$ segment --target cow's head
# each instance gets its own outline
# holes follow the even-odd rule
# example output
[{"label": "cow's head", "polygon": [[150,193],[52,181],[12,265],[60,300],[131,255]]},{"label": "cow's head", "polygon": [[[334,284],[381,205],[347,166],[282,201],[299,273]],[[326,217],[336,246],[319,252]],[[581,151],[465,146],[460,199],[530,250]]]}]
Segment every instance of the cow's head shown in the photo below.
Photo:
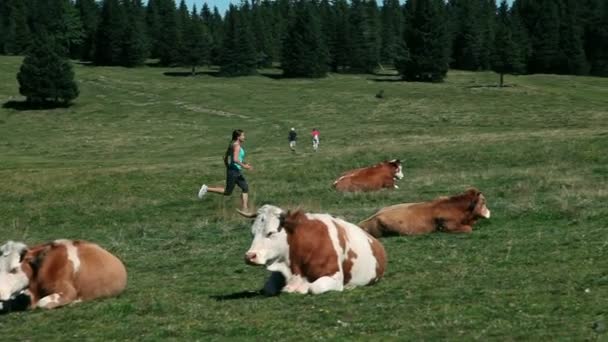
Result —
[{"label": "cow's head", "polygon": [[280,208],[270,205],[264,205],[254,214],[248,214],[238,211],[243,216],[255,219],[251,228],[251,232],[253,239],[251,246],[245,255],[245,262],[252,265],[269,265],[280,259],[287,259],[289,250],[286,232],[282,227],[284,216],[284,211]]},{"label": "cow's head", "polygon": [[475,217],[479,217],[489,219],[491,213],[488,207],[487,209],[485,196],[478,190],[474,188],[471,188],[466,191],[465,195],[470,199],[470,202],[468,210],[472,212]]},{"label": "cow's head", "polygon": [[402,179],[404,176],[402,168],[402,164],[400,160],[398,159],[394,159],[387,162],[390,167],[394,170],[394,179],[397,180]]},{"label": "cow's head", "polygon": [[6,301],[17,295],[29,286],[29,278],[23,269],[24,258],[28,250],[25,244],[18,242],[9,241],[0,247],[0,301]]}]

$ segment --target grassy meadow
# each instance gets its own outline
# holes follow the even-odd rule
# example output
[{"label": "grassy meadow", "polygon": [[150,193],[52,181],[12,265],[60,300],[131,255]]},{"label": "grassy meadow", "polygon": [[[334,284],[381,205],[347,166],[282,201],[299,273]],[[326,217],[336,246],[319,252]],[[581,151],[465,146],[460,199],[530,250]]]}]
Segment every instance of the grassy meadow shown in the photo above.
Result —
[{"label": "grassy meadow", "polygon": [[[125,261],[129,274],[129,288],[118,298],[82,303],[51,311],[36,310],[0,316],[0,329],[4,340],[377,340],[608,340],[608,79],[550,75],[506,76],[507,89],[495,88],[498,78],[494,73],[451,71],[443,84],[405,83],[390,75],[335,75],[319,80],[281,79],[279,70],[263,70],[260,76],[226,79],[207,71],[196,77],[182,77],[189,70],[148,67],[132,69],[74,65],[81,94],[72,107],[46,110],[17,110],[9,101],[21,101],[16,77],[22,58],[0,56],[0,102],[7,105],[0,109],[0,237],[33,244],[59,238],[88,239],[105,247]],[[246,173],[255,207],[266,203],[341,216],[356,224],[383,206],[456,194],[473,185],[485,193],[493,218],[478,223],[470,235],[433,234],[428,236],[383,238],[390,262],[384,279],[374,286],[317,296],[283,295],[267,298],[254,295],[269,274],[265,269],[247,266],[242,259],[250,244],[249,222],[236,214],[240,191],[227,198],[210,194],[201,201],[195,197],[201,184],[223,185],[225,173],[221,159],[234,128],[245,129],[247,158],[255,170]],[[342,171],[394,158],[403,159],[405,177],[398,183],[401,188],[373,193],[339,194],[330,185]],[[294,126],[300,135],[297,154],[288,150],[287,131]],[[313,126],[321,131],[320,151],[313,154],[309,137]],[[384,90],[385,99],[374,97],[379,90]]]}]

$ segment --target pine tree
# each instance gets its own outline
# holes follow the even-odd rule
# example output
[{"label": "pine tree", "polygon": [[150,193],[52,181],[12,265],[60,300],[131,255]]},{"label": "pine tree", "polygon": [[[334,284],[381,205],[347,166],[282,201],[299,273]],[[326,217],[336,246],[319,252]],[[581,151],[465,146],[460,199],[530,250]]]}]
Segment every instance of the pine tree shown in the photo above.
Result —
[{"label": "pine tree", "polygon": [[94,63],[97,65],[120,65],[122,60],[123,54],[124,33],[127,25],[125,12],[123,7],[118,0],[104,0],[102,4],[100,21],[97,29],[95,42]]},{"label": "pine tree", "polygon": [[283,73],[286,77],[308,77],[317,78],[326,76],[327,72],[327,66],[328,54],[326,46],[322,36],[320,21],[313,6],[305,0],[300,0],[295,5],[293,14],[288,26],[283,48],[283,56],[281,62]]},{"label": "pine tree", "polygon": [[186,26],[186,30],[184,31],[182,48],[183,50],[181,53],[182,59],[181,63],[182,65],[191,67],[191,72],[193,76],[196,75],[196,67],[208,63],[210,48],[210,36],[202,19],[197,13],[196,7],[194,4],[193,7],[190,19]]},{"label": "pine tree", "polygon": [[479,69],[486,70],[490,69],[491,65],[492,53],[495,45],[496,17],[497,9],[496,4],[496,0],[482,0],[480,17],[481,19],[481,35],[482,39],[481,46],[481,52],[479,58]]},{"label": "pine tree", "polygon": [[585,49],[589,60],[590,68],[590,75],[608,77],[608,3],[604,0],[589,0],[586,5],[587,17],[588,17],[585,29]]},{"label": "pine tree", "polygon": [[147,40],[149,43],[150,53],[150,57],[154,58],[158,58],[160,56],[161,32],[161,28],[160,7],[159,2],[163,0],[148,0],[145,17],[146,26]]},{"label": "pine tree", "polygon": [[451,65],[453,68],[467,70],[478,70],[482,68],[483,39],[483,33],[482,2],[479,0],[450,0],[448,6],[450,21],[450,25],[452,29],[452,61]]},{"label": "pine tree", "polygon": [[158,0],[159,2],[158,6],[160,21],[160,37],[157,42],[158,56],[160,60],[160,64],[164,66],[169,66],[178,63],[180,59],[179,52],[179,37],[177,13],[174,0]]},{"label": "pine tree", "polygon": [[383,0],[383,5],[381,11],[382,24],[381,33],[381,41],[380,60],[384,63],[392,63],[397,55],[399,44],[402,34],[403,19],[401,9],[398,0]]},{"label": "pine tree", "polygon": [[94,45],[95,38],[100,12],[97,4],[95,0],[76,0],[75,5],[82,23],[83,36],[81,43],[76,45],[73,47],[72,56],[84,60],[89,61],[93,59]]},{"label": "pine tree", "polygon": [[3,50],[5,53],[14,55],[24,53],[28,48],[31,41],[31,32],[28,23],[28,13],[25,2],[22,0],[4,0],[6,1],[3,5],[3,11],[0,15],[4,18],[4,33],[2,38],[4,46],[0,50]]},{"label": "pine tree", "polygon": [[579,9],[577,0],[565,0],[560,11],[560,41],[559,68],[558,72],[563,74],[584,75],[588,73],[589,67],[584,49],[583,38],[583,29],[582,24],[579,20]]},{"label": "pine tree", "polygon": [[24,59],[17,77],[20,86],[19,90],[22,95],[26,97],[27,102],[38,104],[49,102],[67,104],[78,96],[79,93],[78,88],[74,80],[74,73],[71,65],[67,59],[60,56],[57,52],[57,48],[52,37],[46,36],[38,37]]},{"label": "pine tree", "polygon": [[127,20],[129,23],[124,30],[122,53],[120,63],[123,66],[130,67],[139,66],[143,64],[148,56],[149,52],[147,36],[145,30],[145,23],[144,10],[142,0],[124,0]]},{"label": "pine tree", "polygon": [[406,47],[409,55],[405,56],[402,54],[398,59],[396,66],[403,78],[408,81],[442,82],[447,73],[449,58],[449,37],[447,33],[445,6],[443,0],[409,0],[405,6],[405,22],[402,49]]},{"label": "pine tree", "polygon": [[559,9],[555,0],[516,0],[513,5],[515,7],[525,26],[529,36],[531,49],[528,66],[528,71],[532,73],[553,73],[558,71],[560,32],[560,26]]},{"label": "pine tree", "polygon": [[257,58],[253,41],[254,39],[250,30],[246,19],[238,8],[231,4],[225,18],[224,37],[222,47],[220,62],[220,73],[226,76],[241,76],[254,74],[256,71]]},{"label": "pine tree", "polygon": [[[351,52],[349,60],[349,65],[351,70],[361,72],[372,72],[378,63],[379,55],[379,42],[377,21],[376,14],[372,11],[367,12],[366,3],[361,0],[352,0],[349,18],[349,22],[351,30]],[[372,5],[375,7],[375,0]]]},{"label": "pine tree", "polygon": [[350,58],[353,48],[351,33],[350,18],[349,20],[350,13],[350,9],[346,0],[336,0],[334,5],[335,11],[335,30],[331,43],[331,59],[332,63],[331,67],[334,72],[338,72],[340,69],[344,69],[350,65]]},{"label": "pine tree", "polygon": [[258,67],[267,67],[271,65],[274,58],[274,52],[272,46],[272,29],[271,25],[272,21],[272,13],[267,1],[265,5],[259,2],[261,1],[252,0],[251,19],[251,25],[255,39],[255,46],[257,54],[257,61]]},{"label": "pine tree", "polygon": [[523,59],[520,50],[512,36],[512,25],[507,2],[506,0],[502,0],[502,1],[498,10],[498,17],[496,29],[495,46],[492,56],[492,70],[500,74],[499,86],[503,88],[504,80],[504,74],[509,74],[521,72],[523,69]]}]

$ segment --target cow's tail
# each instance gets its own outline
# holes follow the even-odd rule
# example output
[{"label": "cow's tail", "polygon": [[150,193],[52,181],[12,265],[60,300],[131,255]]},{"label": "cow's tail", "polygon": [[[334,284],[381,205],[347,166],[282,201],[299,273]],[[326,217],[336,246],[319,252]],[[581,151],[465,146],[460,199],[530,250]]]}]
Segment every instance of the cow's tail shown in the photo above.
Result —
[{"label": "cow's tail", "polygon": [[360,222],[358,225],[360,227],[374,237],[378,238],[382,236],[382,225],[378,218],[377,217],[377,213]]}]

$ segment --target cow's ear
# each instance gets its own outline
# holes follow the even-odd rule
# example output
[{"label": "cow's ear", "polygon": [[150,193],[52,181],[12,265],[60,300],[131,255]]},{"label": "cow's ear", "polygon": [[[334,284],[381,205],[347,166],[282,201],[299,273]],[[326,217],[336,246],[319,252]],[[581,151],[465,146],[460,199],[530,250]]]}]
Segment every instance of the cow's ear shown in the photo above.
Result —
[{"label": "cow's ear", "polygon": [[23,248],[20,252],[20,257],[19,261],[20,263],[23,262],[24,259],[26,254],[27,254],[28,250],[27,248]]},{"label": "cow's ear", "polygon": [[279,216],[279,224],[278,231],[280,232],[284,226],[285,224],[286,215],[285,212],[281,212]]},{"label": "cow's ear", "polygon": [[52,249],[52,245],[48,244],[41,248],[37,248],[33,250],[28,250],[24,256],[23,259],[35,270],[39,269],[45,258],[48,252]]}]

